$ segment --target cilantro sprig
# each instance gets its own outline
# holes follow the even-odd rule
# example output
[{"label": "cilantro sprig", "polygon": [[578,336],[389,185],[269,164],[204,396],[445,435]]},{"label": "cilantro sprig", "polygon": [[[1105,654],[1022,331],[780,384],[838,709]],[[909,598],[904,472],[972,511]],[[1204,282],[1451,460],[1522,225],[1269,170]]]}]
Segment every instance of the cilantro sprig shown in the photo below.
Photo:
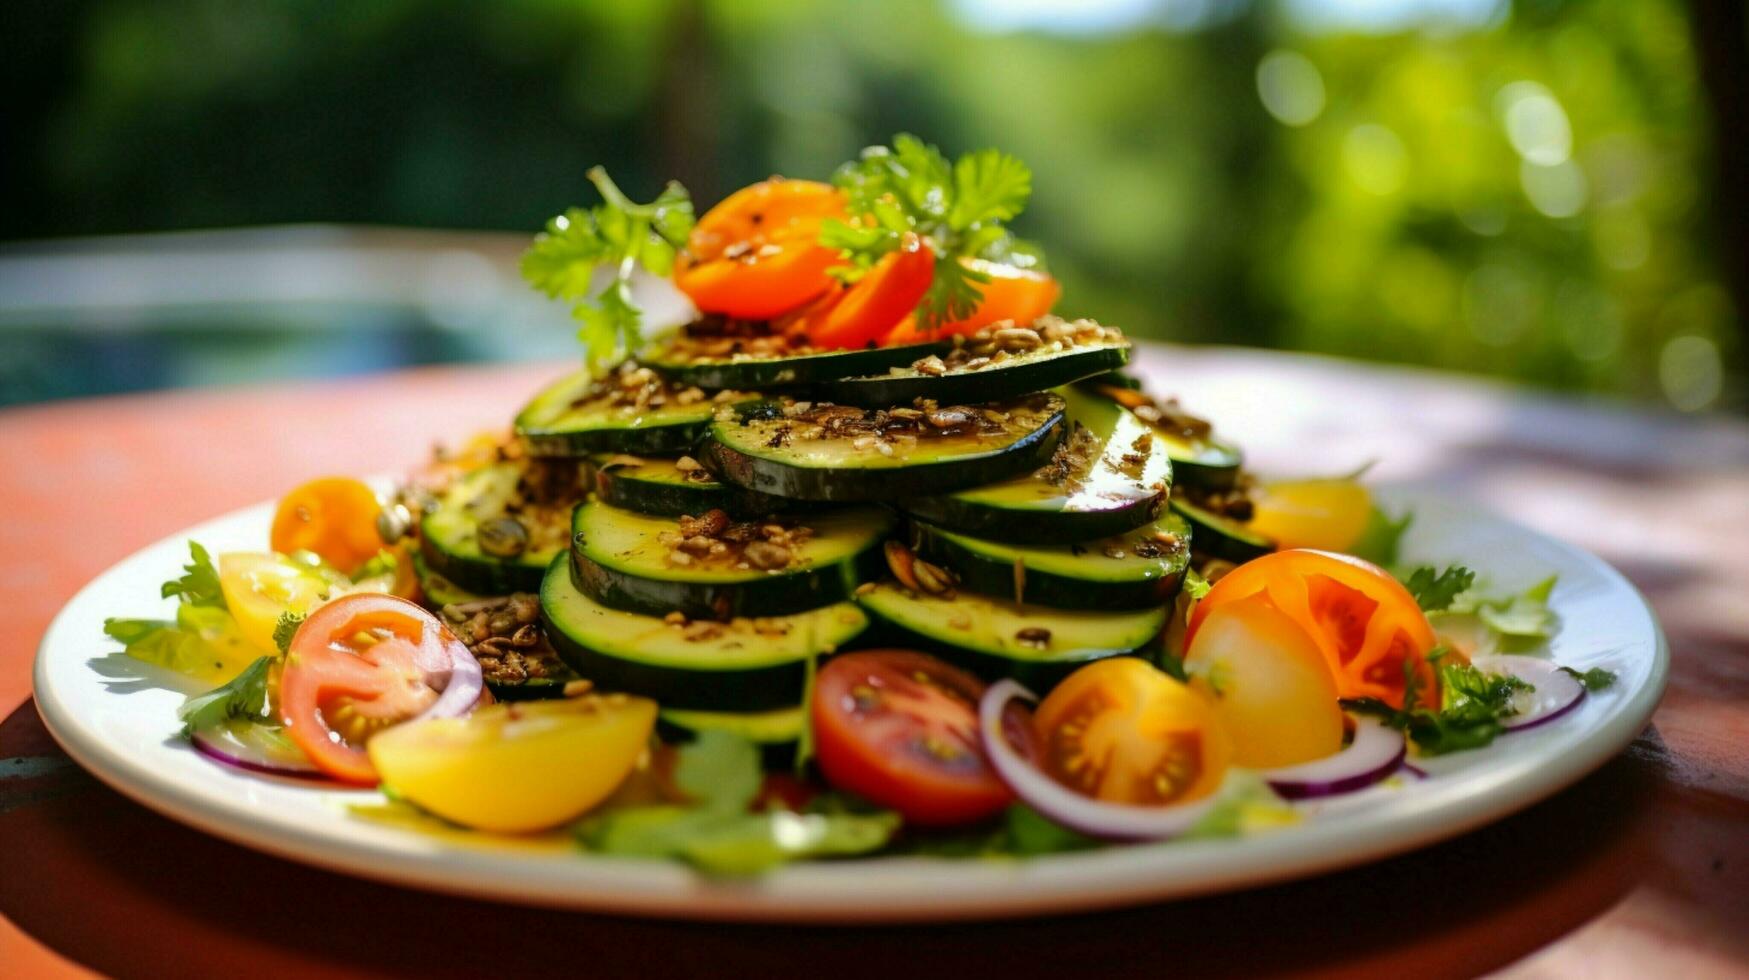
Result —
[{"label": "cilantro sprig", "polygon": [[1442,571],[1436,571],[1433,566],[1421,566],[1414,569],[1403,583],[1424,612],[1435,612],[1449,609],[1457,598],[1471,587],[1476,577],[1473,571],[1461,565],[1450,565]]},{"label": "cilantro sprig", "polygon": [[[599,166],[586,175],[601,195],[603,203],[588,209],[573,207],[550,220],[520,260],[523,278],[552,298],[570,301],[590,366],[600,366],[636,349],[641,343],[642,313],[630,290],[633,274],[639,265],[655,276],[665,277],[671,273],[677,251],[683,247],[694,225],[694,211],[689,192],[677,182],[670,181],[653,201],[643,205],[628,198]],[[610,265],[613,274],[599,290],[594,289],[596,269]]]},{"label": "cilantro sprig", "polygon": [[1417,706],[1401,710],[1373,698],[1344,701],[1345,708],[1378,717],[1387,724],[1404,732],[1424,755],[1435,755],[1486,746],[1505,730],[1502,722],[1516,713],[1514,698],[1520,692],[1534,691],[1534,685],[1511,675],[1489,673],[1466,663],[1439,663],[1447,651],[1438,647],[1429,653],[1426,660],[1437,665],[1440,684],[1440,707],[1435,710],[1417,705],[1421,679],[1412,659],[1404,662],[1405,685],[1404,704]]},{"label": "cilantro sprig", "polygon": [[1032,191],[1032,172],[1020,159],[992,148],[967,153],[952,162],[936,147],[908,134],[898,134],[890,146],[872,146],[838,169],[832,180],[846,194],[853,221],[828,220],[822,224],[820,243],[839,250],[850,264],[834,272],[845,282],[857,281],[884,256],[900,247],[907,232],[925,238],[935,256],[932,282],[916,312],[924,328],[972,315],[982,298],[982,286],[990,277],[961,263],[961,258],[986,258],[1029,268],[1042,264],[1037,248],[1015,237],[1006,225],[1025,209]]}]

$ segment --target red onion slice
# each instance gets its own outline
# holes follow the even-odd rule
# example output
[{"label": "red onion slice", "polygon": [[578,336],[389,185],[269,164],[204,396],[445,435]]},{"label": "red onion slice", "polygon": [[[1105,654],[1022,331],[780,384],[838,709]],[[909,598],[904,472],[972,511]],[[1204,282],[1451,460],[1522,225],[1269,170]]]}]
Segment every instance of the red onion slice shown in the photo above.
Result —
[{"label": "red onion slice", "polygon": [[1014,714],[1008,710],[1014,701],[1037,702],[1036,694],[1009,678],[992,685],[979,702],[980,739],[994,768],[1017,796],[1051,821],[1091,837],[1112,840],[1157,840],[1179,835],[1194,826],[1213,806],[1216,796],[1171,806],[1151,807],[1109,803],[1088,798],[1056,782],[1021,755],[1004,734],[1005,726],[1014,724]]},{"label": "red onion slice", "polygon": [[1542,725],[1562,717],[1579,705],[1587,693],[1583,683],[1548,660],[1522,655],[1501,654],[1475,657],[1472,665],[1486,673],[1510,675],[1533,686],[1533,691],[1520,692],[1512,698],[1516,713],[1502,722],[1506,731],[1521,731]]},{"label": "red onion slice", "polygon": [[275,728],[250,721],[236,720],[210,728],[196,730],[190,737],[196,751],[220,763],[246,771],[306,779],[325,779],[326,775]]},{"label": "red onion slice", "polygon": [[1406,742],[1403,733],[1372,718],[1350,716],[1354,722],[1354,734],[1348,746],[1335,754],[1301,764],[1262,771],[1261,775],[1280,796],[1291,800],[1317,798],[1355,791],[1383,780],[1403,765],[1406,754]]},{"label": "red onion slice", "polygon": [[483,688],[483,671],[478,661],[463,643],[458,640],[444,643],[450,654],[450,667],[439,698],[413,720],[459,717],[468,713],[480,700]]}]

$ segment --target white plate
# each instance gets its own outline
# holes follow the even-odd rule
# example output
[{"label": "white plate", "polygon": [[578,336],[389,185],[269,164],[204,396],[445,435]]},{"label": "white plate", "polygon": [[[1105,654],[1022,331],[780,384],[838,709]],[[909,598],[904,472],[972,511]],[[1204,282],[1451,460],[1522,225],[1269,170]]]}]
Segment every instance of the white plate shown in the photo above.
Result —
[{"label": "white plate", "polygon": [[1234,889],[1355,865],[1448,838],[1519,810],[1578,780],[1625,747],[1645,726],[1665,686],[1669,652],[1644,598],[1619,574],[1596,557],[1462,505],[1422,492],[1399,490],[1392,503],[1418,512],[1404,549],[1411,559],[1466,562],[1499,590],[1516,590],[1555,573],[1560,580],[1551,601],[1563,624],[1550,652],[1561,665],[1612,669],[1619,681],[1556,723],[1503,737],[1487,749],[1428,760],[1429,779],[1341,799],[1295,826],[1247,837],[1118,847],[1093,852],[999,861],[902,858],[796,865],[752,881],[710,880],[671,863],[479,846],[363,821],[347,805],[377,798],[374,793],[315,788],[241,774],[210,763],[175,737],[179,694],[150,681],[100,633],[105,616],[156,615],[158,584],[176,574],[192,537],[217,552],[263,548],[272,511],[268,504],[246,509],[166,539],[121,562],[83,589],[55,619],[40,648],[35,671],[35,698],[49,730],[76,761],[119,791],[175,819],[246,846],[339,871],[424,888],[517,902],[690,918],[813,921],[887,921],[1006,916],[1084,910]]}]

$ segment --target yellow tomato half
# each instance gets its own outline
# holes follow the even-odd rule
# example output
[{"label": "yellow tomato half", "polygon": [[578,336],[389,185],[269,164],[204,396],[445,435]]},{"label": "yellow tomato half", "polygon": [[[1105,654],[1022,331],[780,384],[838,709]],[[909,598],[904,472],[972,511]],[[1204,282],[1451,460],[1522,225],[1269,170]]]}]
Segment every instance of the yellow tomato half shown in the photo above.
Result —
[{"label": "yellow tomato half", "polygon": [[1259,594],[1226,605],[1211,613],[1198,631],[1183,663],[1192,688],[1207,697],[1233,739],[1235,764],[1255,769],[1293,765],[1333,754],[1342,748],[1344,725],[1334,678],[1317,645],[1300,626]]},{"label": "yellow tomato half", "polygon": [[1280,549],[1308,548],[1346,553],[1359,542],[1367,527],[1372,507],[1371,497],[1365,486],[1355,480],[1328,478],[1275,482],[1261,485],[1253,494],[1254,515],[1249,525],[1251,530],[1275,541]]},{"label": "yellow tomato half", "polygon": [[575,699],[494,704],[463,718],[416,720],[377,733],[367,744],[368,755],[382,781],[410,801],[448,820],[481,830],[517,833],[551,828],[584,814],[612,793],[634,768],[649,742],[657,711],[654,701],[618,695],[590,696]]},{"label": "yellow tomato half", "polygon": [[230,553],[219,556],[218,562],[221,590],[240,632],[247,641],[264,653],[276,654],[278,650],[274,640],[274,632],[283,613],[306,614],[326,599],[345,579],[332,571],[284,556],[266,553]]},{"label": "yellow tomato half", "polygon": [[1111,802],[1144,805],[1167,805],[1196,799],[1212,793],[1222,782],[1232,754],[1230,737],[1208,703],[1182,683],[1142,660],[1130,656],[1097,661],[1077,670],[1055,688],[1040,705],[1034,717],[1042,768],[1059,782],[1088,796]]}]

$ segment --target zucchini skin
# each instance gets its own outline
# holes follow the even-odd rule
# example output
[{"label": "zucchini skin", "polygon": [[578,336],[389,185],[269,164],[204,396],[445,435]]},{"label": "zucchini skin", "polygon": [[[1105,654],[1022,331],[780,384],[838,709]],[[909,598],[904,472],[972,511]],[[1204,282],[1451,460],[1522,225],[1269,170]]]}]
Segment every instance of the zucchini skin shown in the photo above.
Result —
[{"label": "zucchini skin", "polygon": [[[1025,604],[1068,609],[1108,610],[1134,610],[1164,605],[1172,601],[1180,591],[1189,563],[1189,549],[1185,549],[1173,572],[1152,580],[1104,581],[1074,578],[1025,566],[1020,601]],[[1014,565],[979,553],[941,534],[937,529],[921,522],[913,524],[914,539],[922,556],[955,572],[966,590],[1006,598],[1014,598]]]},{"label": "zucchini skin", "polygon": [[894,647],[931,653],[988,681],[1012,678],[1042,696],[1075,671],[1089,663],[1120,656],[1134,656],[1153,661],[1157,656],[1162,643],[1158,635],[1146,645],[1130,650],[1108,651],[1079,659],[1052,661],[1023,660],[947,643],[933,636],[913,630],[882,616],[878,611],[864,607],[872,622],[862,647]]},{"label": "zucchini skin", "polygon": [[1229,462],[1218,463],[1171,456],[1176,481],[1182,485],[1220,491],[1231,489],[1237,482],[1242,463],[1242,453],[1230,444],[1217,441],[1213,444],[1229,454]]},{"label": "zucchini skin", "polygon": [[750,518],[795,509],[795,502],[730,485],[718,484],[705,486],[629,478],[610,465],[596,468],[594,485],[597,497],[606,503],[623,509],[656,516],[698,516],[712,509],[721,509],[733,516]]},{"label": "zucchini skin", "polygon": [[935,376],[921,375],[855,377],[821,383],[815,390],[821,399],[870,409],[909,404],[918,398],[931,399],[942,405],[1000,401],[1054,388],[1122,367],[1128,362],[1130,348],[1126,345],[1073,349],[1033,362]]},{"label": "zucchini skin", "polygon": [[445,551],[429,534],[421,532],[420,537],[420,554],[427,569],[466,591],[483,595],[503,595],[514,592],[536,592],[545,574],[545,566],[526,563],[516,559],[500,561],[484,557],[461,556]]},{"label": "zucchini skin", "polygon": [[497,701],[507,702],[558,699],[563,697],[568,680],[555,678],[535,678],[514,684],[488,680],[484,683]]},{"label": "zucchini skin", "polygon": [[962,500],[950,494],[926,496],[903,501],[898,505],[907,515],[968,535],[1017,544],[1056,544],[1068,541],[1085,541],[1121,534],[1155,521],[1165,506],[1166,492],[1100,511],[1027,511]]},{"label": "zucchini skin", "polygon": [[942,353],[950,348],[950,343],[939,342],[904,346],[821,352],[783,357],[710,360],[690,363],[663,360],[662,351],[640,358],[640,363],[678,385],[691,385],[706,389],[758,390],[762,389],[814,385],[856,375],[882,373],[896,366],[904,366],[929,355]]},{"label": "zucchini skin", "polygon": [[699,421],[640,427],[602,428],[569,431],[528,429],[519,425],[517,431],[532,455],[552,457],[580,457],[602,452],[638,455],[669,455],[689,452],[709,428],[712,421],[707,418]]},{"label": "zucchini skin", "polygon": [[742,452],[712,437],[700,449],[706,464],[723,479],[757,492],[806,501],[847,502],[875,502],[900,501],[920,495],[940,494],[1007,479],[1039,468],[1050,459],[1064,430],[1064,414],[1060,408],[1049,422],[997,452],[968,459],[933,462],[913,466],[858,470],[798,466]]},{"label": "zucchini skin", "polygon": [[1246,532],[1244,528],[1205,510],[1174,499],[1170,507],[1191,525],[1193,549],[1203,554],[1240,564],[1276,551],[1273,543]]},{"label": "zucchini skin", "polygon": [[875,538],[866,549],[845,560],[799,572],[735,583],[710,583],[665,580],[634,575],[599,564],[574,547],[571,552],[571,577],[577,590],[610,608],[659,617],[678,611],[690,619],[724,619],[735,616],[781,616],[815,609],[849,599],[858,585],[880,575],[884,567],[882,538]]},{"label": "zucchini skin", "polygon": [[542,611],[550,642],[566,664],[601,690],[626,692],[651,698],[664,706],[697,710],[736,711],[773,710],[798,703],[803,698],[806,681],[806,659],[759,668],[732,670],[689,670],[668,666],[654,666],[587,647],[559,629]]}]

